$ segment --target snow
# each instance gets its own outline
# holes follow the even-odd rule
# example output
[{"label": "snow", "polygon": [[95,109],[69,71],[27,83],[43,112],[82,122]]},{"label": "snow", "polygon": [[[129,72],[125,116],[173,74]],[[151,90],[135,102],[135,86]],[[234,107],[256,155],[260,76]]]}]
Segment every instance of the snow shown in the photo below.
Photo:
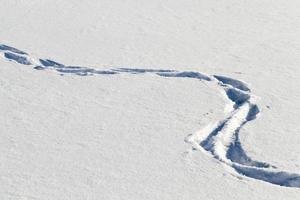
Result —
[{"label": "snow", "polygon": [[35,0],[28,2],[15,0],[3,2],[0,8],[1,39],[0,54],[0,110],[4,113],[0,117],[1,148],[0,183],[0,199],[250,199],[297,199],[299,195],[299,118],[299,45],[299,1],[194,1],[134,1],[95,1],[83,2],[39,1]]}]

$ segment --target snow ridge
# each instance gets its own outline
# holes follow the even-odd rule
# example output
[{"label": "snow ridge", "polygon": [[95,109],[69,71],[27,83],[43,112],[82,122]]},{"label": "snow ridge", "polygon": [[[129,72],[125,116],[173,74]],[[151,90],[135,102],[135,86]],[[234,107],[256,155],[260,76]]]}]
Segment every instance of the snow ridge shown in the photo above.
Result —
[{"label": "snow ridge", "polygon": [[277,185],[282,186],[300,188],[300,175],[283,171],[279,171],[276,167],[264,162],[256,161],[249,157],[243,149],[239,137],[240,131],[245,124],[255,119],[260,112],[258,107],[255,103],[255,98],[248,86],[244,82],[227,77],[218,75],[209,76],[199,72],[168,70],[146,69],[122,68],[114,68],[106,70],[95,69],[90,67],[76,66],[68,66],[49,59],[38,59],[31,57],[25,52],[10,46],[0,44],[0,52],[5,59],[20,64],[30,66],[37,70],[50,70],[55,71],[62,75],[67,74],[72,74],[82,76],[105,75],[113,75],[122,73],[137,74],[150,73],[155,74],[161,77],[174,78],[190,78],[197,79],[201,81],[209,81],[214,83],[219,86],[233,103],[233,108],[226,118],[214,124],[210,124],[202,130],[193,135],[186,137],[185,141],[190,143],[195,149],[207,152],[220,162],[233,168],[238,174]]}]

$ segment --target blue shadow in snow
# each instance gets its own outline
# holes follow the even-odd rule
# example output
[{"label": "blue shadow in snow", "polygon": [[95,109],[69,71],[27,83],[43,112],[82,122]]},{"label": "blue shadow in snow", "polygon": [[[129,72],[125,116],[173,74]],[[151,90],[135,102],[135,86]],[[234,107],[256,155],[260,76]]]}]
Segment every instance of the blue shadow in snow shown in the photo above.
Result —
[{"label": "blue shadow in snow", "polygon": [[244,91],[250,91],[249,87],[244,83],[241,81],[227,77],[224,76],[214,75],[215,78],[224,84],[230,85],[235,88],[237,88]]},{"label": "blue shadow in snow", "polygon": [[106,70],[97,70],[92,68],[79,66],[66,66],[62,64],[52,60],[48,59],[39,59],[39,60],[41,64],[40,66],[36,66],[34,69],[40,70],[47,69],[51,69],[56,71],[62,74],[73,74],[81,76],[103,75],[108,75],[117,74],[117,72]]},{"label": "blue shadow in snow", "polygon": [[225,90],[227,95],[229,99],[235,103],[235,108],[239,107],[240,106],[246,102],[250,99],[250,95],[242,92],[236,89],[232,88],[228,88]]},{"label": "blue shadow in snow", "polygon": [[40,63],[44,66],[47,67],[51,67],[49,66],[54,67],[56,67],[61,68],[59,67],[64,67],[64,65],[62,64],[49,59],[39,59]]},{"label": "blue shadow in snow", "polygon": [[82,76],[102,75],[110,75],[117,74],[117,72],[115,72],[107,70],[97,70],[90,68],[86,67],[70,66],[65,66],[63,67],[55,68],[56,71],[60,73],[67,74],[74,74]]},{"label": "blue shadow in snow", "polygon": [[1,44],[0,46],[0,50],[3,51],[8,51],[19,54],[26,55],[27,55],[27,53],[18,49],[5,45]]},{"label": "blue shadow in snow", "polygon": [[265,169],[250,167],[249,167],[233,164],[233,166],[232,166],[238,173],[248,177],[267,182],[281,186],[290,187],[295,187],[300,188],[300,176],[297,174],[292,174],[285,172],[279,172],[269,171]]},{"label": "blue shadow in snow", "polygon": [[160,72],[156,73],[160,76],[165,77],[175,77],[190,78],[202,80],[209,81],[211,81],[211,78],[205,75],[198,72],[195,72],[186,71],[182,72]]},{"label": "blue shadow in snow", "polygon": [[5,52],[4,54],[5,58],[8,58],[6,59],[12,60],[18,63],[25,65],[30,65],[32,64],[26,57],[12,53],[8,52]]},{"label": "blue shadow in snow", "polygon": [[[275,167],[270,165],[270,164],[264,162],[256,161],[250,158],[246,153],[242,147],[239,136],[239,133],[241,129],[241,127],[235,131],[234,137],[235,137],[234,141],[229,147],[227,152],[226,157],[233,162],[238,163],[242,165],[255,167],[262,168],[267,168],[271,167],[275,168]],[[248,122],[244,122],[242,125],[242,126],[247,123]]]},{"label": "blue shadow in snow", "polygon": [[230,118],[227,119],[222,122],[209,134],[207,138],[200,143],[200,147],[201,146],[207,151],[211,152],[213,155],[213,151],[212,149],[213,145],[212,141],[215,136],[222,130],[227,122]]},{"label": "blue shadow in snow", "polygon": [[172,72],[176,72],[173,70],[169,70],[153,69],[146,69],[130,68],[115,68],[117,69],[113,69],[113,71],[120,72],[130,73],[135,74],[150,73],[157,73]]},{"label": "blue shadow in snow", "polygon": [[247,122],[251,121],[255,119],[256,119],[257,115],[261,112],[260,111],[257,105],[253,104],[249,105],[251,106],[247,116],[246,117]]}]

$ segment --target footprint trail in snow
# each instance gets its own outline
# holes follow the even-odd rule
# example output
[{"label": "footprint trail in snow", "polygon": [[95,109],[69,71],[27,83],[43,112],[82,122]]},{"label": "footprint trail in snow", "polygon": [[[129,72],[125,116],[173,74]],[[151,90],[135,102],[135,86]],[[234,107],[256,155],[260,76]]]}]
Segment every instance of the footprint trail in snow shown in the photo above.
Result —
[{"label": "footprint trail in snow", "polygon": [[37,59],[30,56],[25,52],[15,48],[5,45],[0,45],[0,53],[4,59],[20,64],[30,66],[37,70],[50,70],[55,71],[62,75],[69,74],[82,76],[105,75],[115,75],[123,73],[136,74],[152,73],[161,77],[178,78],[189,78],[212,82],[222,89],[226,95],[233,103],[232,110],[226,118],[211,126],[211,124],[204,129],[193,135],[188,136],[185,141],[191,143],[194,149],[198,149],[207,151],[218,161],[227,165],[234,169],[238,174],[281,186],[300,188],[300,175],[281,171],[274,166],[267,163],[254,160],[248,156],[242,147],[239,134],[243,126],[247,123],[255,119],[260,112],[258,107],[255,103],[255,98],[248,86],[243,82],[238,80],[223,76],[216,75],[210,76],[198,72],[186,71],[168,70],[146,69],[120,68],[114,68],[103,70],[80,66],[73,66],[65,65],[49,59]]}]

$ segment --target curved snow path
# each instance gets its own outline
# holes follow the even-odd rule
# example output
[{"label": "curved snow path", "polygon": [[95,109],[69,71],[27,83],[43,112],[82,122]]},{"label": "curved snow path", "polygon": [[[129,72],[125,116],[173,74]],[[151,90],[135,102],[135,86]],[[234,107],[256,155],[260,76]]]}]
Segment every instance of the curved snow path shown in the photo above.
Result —
[{"label": "curved snow path", "polygon": [[212,82],[219,86],[226,95],[233,103],[232,110],[225,119],[220,121],[214,125],[209,125],[204,129],[193,135],[188,136],[184,141],[191,143],[194,149],[205,150],[211,154],[219,161],[231,167],[239,174],[256,179],[282,186],[291,187],[296,187],[300,188],[300,175],[277,170],[276,167],[264,162],[256,161],[250,158],[243,149],[239,137],[240,130],[245,124],[255,119],[260,112],[258,107],[255,103],[255,98],[246,84],[241,81],[233,79],[228,77],[215,75],[210,76],[197,72],[169,70],[144,69],[122,68],[114,68],[106,70],[101,70],[88,67],[74,66],[70,66],[59,63],[49,59],[36,59],[30,56],[25,52],[6,45],[0,45],[0,51],[5,59],[24,65],[31,65],[37,70],[52,70],[60,73],[61,75],[66,74],[71,74],[83,76],[102,75],[111,75],[123,73],[137,74],[150,73],[163,77],[176,77],[197,79],[201,81],[207,81]]}]

